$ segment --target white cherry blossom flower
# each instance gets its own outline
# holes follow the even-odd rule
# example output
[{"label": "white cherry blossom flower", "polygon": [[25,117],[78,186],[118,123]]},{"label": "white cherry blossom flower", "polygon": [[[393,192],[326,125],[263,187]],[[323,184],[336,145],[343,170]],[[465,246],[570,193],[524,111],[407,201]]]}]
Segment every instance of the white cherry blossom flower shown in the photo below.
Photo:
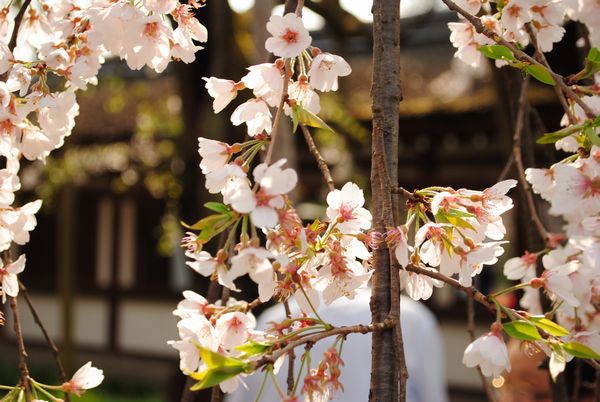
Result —
[{"label": "white cherry blossom flower", "polygon": [[350,66],[342,57],[328,53],[319,53],[313,60],[310,68],[307,74],[309,78],[310,85],[315,89],[321,91],[337,91],[338,87],[338,77],[343,77],[349,75],[352,71]]},{"label": "white cherry blossom flower", "polygon": [[29,232],[35,228],[37,222],[35,215],[39,210],[42,204],[41,200],[28,203],[19,208],[0,211],[0,251],[8,249],[12,240],[19,245],[25,245],[29,240]]},{"label": "white cherry blossom flower", "polygon": [[230,312],[224,314],[217,319],[215,326],[219,342],[225,349],[231,349],[246,342],[250,334],[250,330],[254,328],[255,323],[246,314],[239,312]]},{"label": "white cherry blossom flower", "polygon": [[408,228],[404,225],[397,227],[392,229],[388,231],[386,237],[386,241],[389,247],[393,249],[396,258],[401,267],[406,267],[409,263],[409,253],[413,251],[413,247],[408,244],[407,239]]},{"label": "white cherry blossom flower", "polygon": [[216,258],[206,251],[201,251],[194,253],[189,252],[185,255],[193,261],[187,261],[186,264],[187,265],[202,276],[209,277],[216,276],[219,284],[235,291],[240,291],[235,286],[230,276],[226,266],[222,260],[222,258]]},{"label": "white cherry blossom flower", "polygon": [[21,254],[17,260],[4,266],[0,267],[0,283],[1,287],[0,294],[2,294],[2,302],[5,303],[8,296],[17,297],[19,291],[18,274],[24,271],[26,260],[25,255]]},{"label": "white cherry blossom flower", "polygon": [[274,227],[278,222],[278,210],[284,208],[285,204],[285,200],[283,196],[292,190],[295,186],[297,182],[297,174],[292,168],[282,169],[282,166],[286,163],[286,159],[282,159],[269,166],[263,163],[257,166],[253,172],[255,181],[260,185],[257,192],[251,191],[247,185],[242,187],[230,197],[232,208],[238,212],[243,213],[250,213],[251,219],[255,226],[269,228]]},{"label": "white cherry blossom flower", "polygon": [[[309,111],[315,114],[319,113],[321,109],[319,95],[311,87],[306,76],[302,75],[298,80],[290,84],[288,88],[289,100],[294,101],[304,109]],[[286,115],[292,115],[292,109],[285,103],[284,108]]]},{"label": "white cherry blossom flower", "polygon": [[[432,296],[434,287],[443,287],[443,282],[430,277],[402,269],[400,269],[399,272],[400,278],[401,290],[404,290],[408,296],[414,300],[427,300]],[[438,272],[433,268],[426,267],[425,269],[434,272]]]},{"label": "white cherry blossom flower", "polygon": [[248,133],[249,136],[253,137],[264,132],[270,134],[272,128],[271,113],[268,105],[263,99],[250,99],[250,100],[238,106],[234,111],[231,117],[231,121],[236,127],[243,123],[247,123]]},{"label": "white cherry blossom flower", "polygon": [[69,382],[64,383],[61,387],[63,391],[79,396],[85,392],[86,390],[94,388],[100,385],[104,379],[103,371],[97,368],[92,366],[91,362],[88,362],[75,373]]},{"label": "white cherry blossom flower", "polygon": [[283,72],[277,63],[264,63],[248,67],[249,73],[242,77],[242,81],[246,87],[252,89],[255,97],[263,99],[270,107],[276,107],[279,105],[283,88]]},{"label": "white cherry blossom flower", "polygon": [[236,98],[239,87],[234,81],[216,78],[217,77],[203,77],[203,79],[206,83],[205,87],[208,91],[209,95],[214,98],[213,105],[213,109],[215,114],[223,110],[232,100]]},{"label": "white cherry blossom flower", "polygon": [[533,191],[539,195],[546,200],[551,200],[555,186],[554,177],[554,173],[552,169],[544,169],[529,168],[525,170],[525,172],[527,181],[531,184]]},{"label": "white cherry blossom flower", "polygon": [[333,190],[327,196],[327,202],[328,206],[326,213],[331,222],[337,222],[337,228],[343,233],[350,234],[371,228],[372,217],[371,213],[363,207],[365,200],[363,191],[354,183],[348,182],[343,186],[341,190]]},{"label": "white cherry blossom flower", "polygon": [[253,281],[258,284],[259,296],[260,301],[264,303],[271,299],[276,287],[276,275],[269,258],[273,258],[270,252],[263,248],[256,248],[250,247],[242,250],[236,255],[231,258],[231,268],[229,273],[233,281],[243,275],[248,274]]},{"label": "white cherry blossom flower", "polygon": [[535,272],[537,257],[538,256],[534,253],[525,252],[524,256],[518,257],[514,257],[507,260],[504,266],[504,275],[510,280],[519,280],[523,278],[527,280],[531,279],[535,276]]},{"label": "white cherry blossom flower", "polygon": [[289,13],[283,16],[272,15],[266,26],[267,30],[272,36],[265,41],[265,48],[276,56],[286,58],[296,57],[311,44],[312,39],[305,27],[301,18],[297,17],[294,13]]},{"label": "white cherry blossom flower", "polygon": [[183,319],[200,315],[204,316],[208,311],[208,307],[209,303],[204,297],[190,290],[183,291],[184,300],[180,301],[176,308],[173,312],[173,314]]},{"label": "white cherry blossom flower", "polygon": [[202,137],[198,137],[199,149],[199,154],[201,157],[200,168],[205,175],[211,172],[223,169],[227,163],[232,154],[240,150],[240,146],[229,146],[228,144],[218,141]]},{"label": "white cherry blossom flower", "polygon": [[506,345],[499,332],[493,333],[494,331],[486,335],[481,336],[471,343],[466,349],[463,356],[463,363],[468,367],[472,367],[479,366],[483,374],[488,377],[498,377],[505,371],[510,372],[511,366]]}]

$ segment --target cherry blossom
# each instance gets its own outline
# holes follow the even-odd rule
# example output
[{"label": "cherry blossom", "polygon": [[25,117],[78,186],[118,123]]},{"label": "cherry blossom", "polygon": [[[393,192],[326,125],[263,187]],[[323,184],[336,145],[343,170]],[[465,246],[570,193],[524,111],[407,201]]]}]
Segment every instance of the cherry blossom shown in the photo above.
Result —
[{"label": "cherry blossom", "polygon": [[219,343],[226,349],[231,349],[246,342],[250,334],[249,331],[254,328],[256,322],[247,315],[240,312],[230,312],[224,314],[218,318],[215,327],[218,335]]},{"label": "cherry blossom", "polygon": [[278,64],[283,64],[283,62],[279,63],[264,63],[248,67],[249,73],[242,77],[242,81],[246,87],[252,89],[254,97],[263,99],[270,107],[277,107],[281,99],[281,95],[283,90],[283,76],[282,67]]},{"label": "cherry blossom", "polygon": [[287,162],[284,158],[271,165],[261,164],[256,167],[253,173],[255,181],[260,185],[256,193],[250,190],[249,187],[243,187],[236,193],[231,196],[232,207],[237,211],[241,213],[249,213],[255,226],[273,228],[278,222],[278,215],[277,210],[284,208],[285,204],[285,200],[283,196],[289,192],[296,186],[297,180],[297,174],[292,168],[282,169],[282,166]]},{"label": "cherry blossom", "polygon": [[319,91],[337,91],[338,87],[338,77],[343,77],[349,75],[352,71],[350,66],[342,57],[328,53],[319,53],[313,60],[310,68],[307,74],[309,78],[310,86]]},{"label": "cherry blossom", "polygon": [[231,117],[231,122],[236,126],[246,123],[248,130],[248,135],[253,137],[264,132],[269,134],[272,128],[271,113],[267,103],[261,99],[250,99],[250,100],[238,106],[234,111]]},{"label": "cherry blossom", "polygon": [[238,152],[240,149],[239,145],[230,146],[227,144],[222,142],[201,137],[198,138],[199,146],[199,154],[201,157],[200,167],[203,174],[205,174],[225,168],[226,164],[233,153]]},{"label": "cherry blossom", "polygon": [[283,16],[272,15],[266,26],[268,31],[272,36],[265,41],[265,46],[268,51],[279,57],[287,58],[296,57],[311,44],[312,39],[304,25],[301,19],[291,12]]},{"label": "cherry blossom", "polygon": [[231,258],[231,266],[230,275],[233,280],[243,275],[248,274],[253,281],[258,284],[259,294],[259,299],[263,302],[267,302],[272,296],[275,290],[276,282],[276,275],[269,258],[272,257],[270,252],[261,248],[245,248],[235,256]]},{"label": "cherry blossom", "polygon": [[510,280],[519,280],[523,278],[531,279],[535,274],[536,263],[537,259],[537,255],[529,252],[525,252],[524,256],[518,257],[514,257],[507,260],[504,266],[504,275]]},{"label": "cherry blossom", "polygon": [[186,264],[195,271],[200,274],[208,277],[215,276],[220,284],[232,290],[238,291],[234,284],[227,268],[223,261],[225,257],[222,253],[215,258],[211,256],[207,251],[200,251],[195,253],[186,253],[187,257],[192,259],[192,261],[187,261]]},{"label": "cherry blossom", "polygon": [[[434,287],[442,287],[444,283],[428,276],[422,275],[402,269],[399,270],[401,288],[405,291],[408,296],[414,300],[427,300],[432,296]],[[437,271],[432,268],[424,268],[435,273]]]},{"label": "cherry blossom", "polygon": [[490,377],[499,377],[505,370],[510,372],[511,366],[508,355],[508,351],[505,343],[500,334],[500,331],[497,325],[494,325],[491,332],[478,338],[466,347],[463,357],[463,363],[468,367],[472,367],[479,366],[484,375]]},{"label": "cherry blossom", "polygon": [[365,201],[363,192],[355,183],[349,182],[343,186],[341,190],[333,190],[327,196],[327,201],[328,207],[326,212],[327,216],[332,222],[336,222],[339,230],[344,233],[355,233],[363,229],[369,229],[371,226],[372,216],[370,212],[363,207]]},{"label": "cherry blossom", "polygon": [[86,390],[94,388],[100,385],[104,379],[103,371],[97,368],[92,366],[91,362],[88,362],[77,371],[69,381],[63,384],[61,388],[65,392],[71,393],[79,396],[85,392]]},{"label": "cherry blossom", "polygon": [[19,285],[17,275],[23,271],[25,267],[25,263],[26,261],[24,253],[17,260],[2,267],[0,267],[0,282],[1,286],[2,302],[5,303],[8,296],[17,297],[19,290]]},{"label": "cherry blossom", "polygon": [[218,113],[224,109],[232,100],[236,98],[238,90],[241,89],[240,85],[235,83],[234,81],[221,79],[213,77],[207,78],[203,78],[206,82],[205,88],[208,90],[209,95],[214,98],[213,107],[214,113]]}]

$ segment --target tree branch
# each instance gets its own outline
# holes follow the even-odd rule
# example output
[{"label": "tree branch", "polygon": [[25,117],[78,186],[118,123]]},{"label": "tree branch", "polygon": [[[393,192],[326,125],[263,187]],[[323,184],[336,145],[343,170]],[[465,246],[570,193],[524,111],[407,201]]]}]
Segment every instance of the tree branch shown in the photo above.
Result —
[{"label": "tree branch", "polygon": [[25,402],[31,402],[29,379],[29,372],[26,359],[27,359],[27,354],[24,342],[17,301],[16,297],[10,297],[10,304],[13,316],[13,320],[14,324],[13,327],[16,337],[18,347],[20,378],[20,383],[24,390],[25,398]]},{"label": "tree branch", "polygon": [[443,282],[466,294],[466,295],[479,303],[489,310],[491,313],[496,314],[496,306],[483,294],[479,290],[472,286],[470,287],[463,286],[460,282],[452,278],[450,278],[436,271],[432,271],[410,264],[404,268],[408,271],[424,275]]},{"label": "tree branch", "polygon": [[596,116],[589,106],[583,102],[579,96],[565,83],[565,78],[561,75],[556,73],[551,69],[525,53],[514,45],[486,27],[483,24],[479,18],[469,13],[450,0],[442,0],[450,10],[454,11],[461,15],[472,24],[477,32],[486,36],[493,40],[493,41],[506,47],[514,54],[515,58],[526,63],[540,66],[546,68],[562,91],[582,108],[588,118],[593,118]]},{"label": "tree branch", "polygon": [[288,353],[296,347],[308,344],[313,344],[323,339],[334,336],[343,336],[355,333],[365,334],[372,332],[374,333],[383,331],[391,328],[396,324],[387,320],[382,322],[365,325],[357,325],[338,327],[325,331],[314,334],[311,334],[289,342],[282,348],[274,352],[270,356],[265,356],[257,361],[255,365],[255,370],[265,365],[274,363],[280,357]]},{"label": "tree branch", "polygon": [[304,124],[299,124],[302,131],[310,152],[314,157],[325,181],[328,187],[329,191],[333,191],[335,188],[335,184],[328,166],[326,162],[323,158],[319,151],[309,130]]},{"label": "tree branch", "polygon": [[522,134],[524,127],[525,117],[528,108],[527,99],[527,94],[529,79],[525,78],[522,84],[519,99],[517,117],[513,139],[513,157],[518,174],[520,184],[524,192],[527,202],[528,208],[532,222],[535,226],[541,238],[546,242],[548,239],[548,234],[539,216],[531,188],[526,178],[522,157]]},{"label": "tree branch", "polygon": [[[24,298],[28,306],[34,320],[40,329],[52,353],[62,382],[67,382],[69,379],[60,358],[59,349],[49,334],[32,302],[27,289],[22,282],[19,282],[20,291]],[[70,402],[70,394],[64,391],[64,395],[63,399],[67,402]]]}]

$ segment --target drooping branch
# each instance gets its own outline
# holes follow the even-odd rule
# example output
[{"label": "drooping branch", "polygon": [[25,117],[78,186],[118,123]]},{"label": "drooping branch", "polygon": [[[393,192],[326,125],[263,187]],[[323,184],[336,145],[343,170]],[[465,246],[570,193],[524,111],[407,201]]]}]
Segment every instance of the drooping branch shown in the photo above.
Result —
[{"label": "drooping branch", "polygon": [[488,28],[484,26],[480,19],[466,11],[451,0],[442,0],[450,10],[454,11],[463,16],[466,20],[470,22],[478,33],[482,34],[488,37],[498,44],[505,46],[514,54],[515,58],[528,64],[540,66],[548,70],[556,83],[564,93],[582,108],[588,118],[594,118],[596,115],[591,109],[565,82],[565,78],[534,58],[530,56],[516,46]]},{"label": "drooping branch", "polygon": [[[20,292],[24,298],[28,306],[34,320],[40,329],[51,351],[59,373],[60,378],[63,383],[69,381],[60,357],[59,350],[52,338],[45,327],[30,297],[27,289],[22,282],[19,281]],[[69,393],[65,392],[63,397],[64,401],[68,402],[70,401],[70,397]]]},{"label": "drooping branch", "polygon": [[10,305],[13,317],[13,328],[16,336],[19,360],[20,380],[20,384],[23,388],[26,402],[31,402],[29,378],[29,370],[27,364],[27,354],[24,342],[17,299],[16,297],[10,297]]},{"label": "drooping branch", "polygon": [[344,336],[355,333],[359,334],[376,333],[391,329],[395,324],[389,321],[378,322],[366,325],[357,325],[337,327],[321,332],[304,336],[289,342],[285,346],[266,356],[258,360],[255,364],[255,369],[258,369],[263,366],[275,363],[277,359],[286,354],[297,347],[304,345],[311,345],[323,339],[335,336]]},{"label": "drooping branch", "polygon": [[519,98],[517,117],[513,139],[513,148],[512,153],[515,165],[517,169],[519,181],[525,196],[532,223],[534,224],[539,235],[544,241],[548,241],[548,234],[539,216],[531,188],[525,176],[525,170],[522,158],[522,137],[525,121],[525,117],[528,112],[527,92],[529,80],[526,77],[523,81]]},{"label": "drooping branch", "polygon": [[15,48],[17,40],[18,33],[25,13],[31,2],[31,0],[25,0],[21,6],[16,16],[15,15],[14,26],[13,31],[9,42],[8,47],[11,51]]},{"label": "drooping branch", "polygon": [[325,181],[328,187],[329,191],[333,191],[335,188],[335,184],[332,177],[328,166],[318,149],[312,136],[309,130],[306,126],[301,124],[300,127],[303,133],[305,139],[307,143],[309,150],[314,157]]},{"label": "drooping branch", "polygon": [[452,278],[446,276],[436,271],[432,271],[410,264],[403,268],[408,271],[427,276],[445,283],[466,294],[466,295],[482,305],[495,315],[496,311],[496,308],[492,302],[486,296],[473,286],[468,287],[464,286],[458,281]]}]

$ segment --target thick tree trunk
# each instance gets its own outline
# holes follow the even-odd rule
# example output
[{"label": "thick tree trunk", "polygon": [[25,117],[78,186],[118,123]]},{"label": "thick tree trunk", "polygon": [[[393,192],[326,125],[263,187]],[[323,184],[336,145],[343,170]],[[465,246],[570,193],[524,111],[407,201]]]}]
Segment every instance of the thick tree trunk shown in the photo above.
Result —
[{"label": "thick tree trunk", "polygon": [[[397,212],[397,203],[393,202],[389,185],[396,185],[398,173],[399,104],[402,97],[400,83],[400,0],[375,0],[373,6],[374,23],[372,102],[373,121],[372,142],[372,166],[371,170],[372,208],[375,230],[382,233],[386,231],[386,224]],[[395,340],[395,327],[372,334],[372,369],[369,401],[374,402],[387,402],[404,400],[404,386],[399,387],[399,371],[405,372],[400,336]],[[393,292],[392,281],[397,281],[397,274],[391,275],[394,271],[390,265],[389,251],[384,243],[373,253],[373,262],[372,295],[370,304],[373,322],[381,322],[389,318],[397,320],[399,325],[399,315],[391,318],[390,313],[393,308],[392,299],[398,301],[397,287]]]}]

